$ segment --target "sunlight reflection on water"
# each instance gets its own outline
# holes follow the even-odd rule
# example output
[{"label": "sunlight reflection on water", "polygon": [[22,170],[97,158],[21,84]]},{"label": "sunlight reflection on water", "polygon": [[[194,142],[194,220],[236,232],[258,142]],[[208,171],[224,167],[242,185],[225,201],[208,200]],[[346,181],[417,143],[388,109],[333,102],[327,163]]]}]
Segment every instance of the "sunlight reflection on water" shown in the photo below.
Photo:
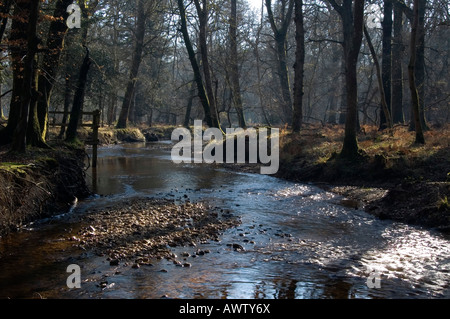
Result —
[{"label": "sunlight reflection on water", "polygon": [[[209,249],[211,253],[202,257],[186,259],[193,267],[181,269],[164,260],[154,262],[154,266],[133,271],[130,267],[111,268],[104,258],[77,256],[75,261],[83,264],[86,276],[83,290],[79,292],[65,291],[61,285],[65,280],[65,253],[73,252],[57,240],[68,235],[57,219],[50,220],[46,228],[39,230],[39,226],[33,225],[34,230],[4,239],[0,243],[0,256],[4,253],[12,261],[1,265],[0,291],[6,295],[24,296],[29,291],[38,290],[50,296],[73,298],[159,298],[164,295],[176,298],[375,298],[433,297],[450,298],[450,242],[443,235],[430,231],[387,221],[381,221],[361,211],[339,206],[340,197],[311,185],[296,184],[268,176],[232,172],[203,165],[175,165],[170,162],[170,152],[135,146],[118,146],[99,150],[99,166],[97,172],[88,171],[88,182],[101,196],[79,203],[72,214],[83,214],[84,210],[103,209],[115,202],[134,196],[167,196],[181,202],[186,194],[188,200],[206,202],[212,206],[229,211],[242,218],[242,225],[224,233],[219,243],[211,242],[192,247],[172,248],[178,256],[185,251],[193,255],[197,249]],[[381,273],[382,289],[368,289],[366,282],[373,269]],[[103,275],[107,275],[111,289],[101,290],[95,285]],[[238,253],[226,245],[239,242],[246,250]],[[21,268],[17,264],[26,265]]]}]

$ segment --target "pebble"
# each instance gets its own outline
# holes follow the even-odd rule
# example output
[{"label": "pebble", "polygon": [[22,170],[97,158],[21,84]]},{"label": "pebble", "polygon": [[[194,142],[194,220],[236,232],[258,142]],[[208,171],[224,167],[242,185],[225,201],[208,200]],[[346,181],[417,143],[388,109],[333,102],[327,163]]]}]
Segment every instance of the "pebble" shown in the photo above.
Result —
[{"label": "pebble", "polygon": [[114,259],[110,261],[110,266],[118,266],[119,264],[119,260],[118,259]]}]

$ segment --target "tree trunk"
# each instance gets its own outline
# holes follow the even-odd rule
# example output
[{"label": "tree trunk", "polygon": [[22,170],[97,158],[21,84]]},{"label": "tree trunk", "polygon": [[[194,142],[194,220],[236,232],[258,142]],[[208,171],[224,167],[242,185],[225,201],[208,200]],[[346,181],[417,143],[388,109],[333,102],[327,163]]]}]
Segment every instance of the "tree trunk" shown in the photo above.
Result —
[{"label": "tree trunk", "polygon": [[410,61],[408,66],[409,84],[411,93],[412,101],[412,106],[414,125],[415,125],[416,137],[415,143],[420,144],[425,144],[425,140],[422,128],[422,124],[420,118],[420,102],[419,93],[417,88],[415,72],[417,56],[417,43],[419,36],[418,32],[420,15],[419,16],[419,12],[420,0],[414,0],[414,21],[412,26],[411,37],[411,56]]},{"label": "tree trunk", "polygon": [[64,102],[64,113],[62,121],[62,124],[59,136],[60,139],[63,139],[66,131],[66,125],[70,117],[68,114],[70,111],[70,106],[72,97],[71,80],[70,75],[66,73],[65,81]]},{"label": "tree trunk", "polygon": [[388,117],[387,119],[386,112],[391,113],[391,106],[392,90],[391,92],[392,78],[391,72],[392,66],[392,26],[393,22],[392,19],[393,7],[392,0],[384,0],[384,16],[382,24],[383,33],[382,40],[382,79],[383,91],[385,96],[384,100],[386,105],[382,104],[382,108],[380,113],[380,130],[392,127],[392,123],[390,123]]},{"label": "tree trunk", "polygon": [[[419,97],[420,106],[419,110],[419,114],[422,130],[429,130],[425,115],[426,96],[425,87],[426,74],[425,71],[425,24],[426,0],[419,0],[418,7],[418,15],[417,38],[417,51],[415,71],[416,85],[418,91]],[[413,120],[412,123],[416,123]],[[413,126],[415,129],[415,124]]]},{"label": "tree trunk", "polygon": [[0,4],[0,13],[4,14],[3,15],[1,19],[0,32],[0,43],[2,42],[4,34],[5,33],[8,21],[8,17],[7,14],[9,13],[11,6],[13,2],[12,0],[2,0]]},{"label": "tree trunk", "polygon": [[2,84],[0,81],[0,120],[4,120],[5,119],[3,110],[2,97],[3,91]]},{"label": "tree trunk", "polygon": [[304,85],[304,75],[305,53],[305,32],[304,28],[303,5],[303,0],[296,0],[295,3],[295,14],[296,36],[296,59],[294,67],[295,71],[294,92],[294,103],[293,122],[292,124],[294,132],[300,132],[302,126],[303,116],[303,107]]},{"label": "tree trunk", "polygon": [[237,38],[237,0],[231,0],[230,32],[230,46],[231,78],[233,94],[233,100],[237,115],[240,128],[246,128],[246,123],[244,115],[240,84],[239,73],[238,59]]},{"label": "tree trunk", "polygon": [[200,4],[199,0],[194,0],[198,15],[199,19],[199,41],[201,54],[201,58],[204,77],[205,87],[209,102],[211,113],[211,119],[213,127],[220,128],[220,123],[218,115],[217,107],[213,87],[211,75],[211,71],[209,61],[207,43],[207,32],[206,32],[209,14],[207,0],[202,0],[202,7]]},{"label": "tree trunk", "polygon": [[[274,34],[278,63],[278,73],[281,90],[281,95],[283,100],[282,105],[283,115],[285,123],[291,123],[293,116],[293,105],[292,101],[288,67],[287,64],[287,37],[289,26],[291,21],[294,8],[294,0],[289,0],[288,12],[284,15],[282,14],[280,27],[276,24],[274,15],[272,9],[272,0],[266,0],[266,5],[270,24]],[[282,4],[282,12],[284,13],[285,9]]]},{"label": "tree trunk", "polygon": [[185,128],[189,128],[190,124],[191,114],[193,103],[195,96],[195,81],[192,81],[190,86],[190,94],[188,102],[183,125]]},{"label": "tree trunk", "polygon": [[261,20],[259,28],[258,26],[257,36],[254,47],[254,52],[256,63],[257,79],[258,95],[259,97],[261,110],[266,124],[270,127],[271,125],[267,112],[266,113],[265,103],[262,90],[261,77],[261,64],[259,51],[259,47],[262,29],[263,29],[264,21],[264,0],[262,0],[263,2],[261,8]]},{"label": "tree trunk", "polygon": [[144,45],[146,18],[144,0],[138,0],[138,7],[136,27],[136,35],[134,52],[132,60],[132,65],[131,67],[129,80],[127,86],[125,95],[121,111],[117,125],[117,128],[125,128],[128,126],[128,122],[131,105],[135,90],[137,81],[137,77],[139,72],[139,68],[142,60],[142,56]]},{"label": "tree trunk", "polygon": [[373,58],[376,69],[377,76],[381,102],[382,108],[382,112],[384,121],[381,126],[384,128],[392,129],[392,121],[386,94],[385,91],[385,84],[383,78],[382,72],[375,49],[372,43],[370,35],[366,27],[364,27],[364,33],[366,37],[371,54]]},{"label": "tree trunk", "polygon": [[[26,136],[27,145],[39,147],[44,148],[49,148],[45,142],[42,137],[38,115],[38,111],[37,107],[38,101],[38,76],[36,67],[33,71],[32,90],[32,94],[30,102],[28,118],[27,137]],[[34,63],[37,67],[37,58]]]},{"label": "tree trunk", "polygon": [[[28,118],[30,106],[33,96],[33,77],[35,70],[35,57],[38,50],[38,46],[39,40],[37,36],[37,26],[39,14],[39,0],[33,0],[31,1],[26,1],[26,10],[28,13],[28,24],[26,30],[27,50],[24,61],[23,80],[20,95],[20,106],[19,119],[15,129],[11,146],[11,151],[25,154],[27,141]],[[17,4],[25,2],[23,1],[16,1]]]},{"label": "tree trunk", "polygon": [[77,137],[77,131],[80,119],[82,115],[85,93],[85,89],[88,75],[90,67],[92,62],[90,58],[89,50],[86,47],[86,54],[81,67],[76,92],[75,92],[73,104],[66,136],[66,141],[71,142],[76,141]]},{"label": "tree trunk", "polygon": [[341,95],[340,105],[339,124],[341,125],[345,125],[347,116],[347,89],[345,76],[346,72],[346,68],[345,53],[342,57],[341,66],[341,78],[342,76],[341,85],[341,92],[340,97]]},{"label": "tree trunk", "polygon": [[195,80],[197,85],[198,93],[205,115],[206,124],[210,127],[214,126],[210,104],[204,85],[199,65],[197,61],[195,52],[193,48],[192,43],[190,39],[187,27],[186,12],[184,5],[183,0],[177,0],[178,6],[180,13],[180,19],[181,25],[180,32],[182,33],[185,44],[194,74]]},{"label": "tree trunk", "polygon": [[403,74],[402,57],[404,48],[403,43],[402,33],[403,25],[403,17],[402,10],[400,6],[396,0],[394,6],[394,34],[392,50],[392,110],[393,124],[403,124],[405,121],[403,107]]},{"label": "tree trunk", "polygon": [[44,140],[46,139],[48,122],[48,112],[51,96],[55,82],[56,75],[59,68],[60,57],[64,46],[64,41],[67,30],[66,20],[68,16],[67,7],[74,1],[70,0],[57,0],[56,7],[53,15],[56,19],[51,22],[47,39],[47,49],[42,61],[41,70],[38,81],[38,86],[39,92],[37,104],[37,112],[42,138]]},{"label": "tree trunk", "polygon": [[359,148],[357,139],[358,117],[358,94],[357,67],[358,59],[362,42],[364,19],[364,0],[354,0],[354,9],[352,9],[352,0],[344,0],[342,5],[338,5],[335,0],[329,0],[332,5],[340,15],[343,23],[345,64],[345,73],[347,93],[347,110],[344,143],[340,156],[347,159],[354,159],[358,157],[359,153]]},{"label": "tree trunk", "polygon": [[10,44],[11,65],[13,76],[12,82],[13,84],[13,88],[11,97],[9,114],[8,118],[7,127],[0,129],[0,145],[6,145],[11,143],[15,129],[18,125],[21,114],[21,92],[24,80],[24,59],[22,59],[27,53],[26,47],[28,23],[28,15],[30,3],[27,1],[21,0],[23,1],[17,1],[14,6],[13,16],[15,17],[11,22],[11,29],[9,39]]}]

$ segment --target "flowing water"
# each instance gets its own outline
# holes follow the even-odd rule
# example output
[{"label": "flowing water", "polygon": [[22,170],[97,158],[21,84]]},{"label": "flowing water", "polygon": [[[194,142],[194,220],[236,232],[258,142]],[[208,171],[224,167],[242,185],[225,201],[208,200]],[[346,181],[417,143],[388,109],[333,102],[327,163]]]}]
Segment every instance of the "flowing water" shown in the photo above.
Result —
[{"label": "flowing water", "polygon": [[[342,198],[311,185],[293,183],[268,176],[241,173],[204,165],[172,164],[169,151],[149,145],[136,144],[103,148],[99,151],[98,170],[88,170],[88,183],[97,195],[74,206],[69,213],[29,225],[19,232],[0,239],[0,298],[160,298],[164,296],[175,298],[294,299],[314,298],[450,298],[450,238],[433,231],[392,222],[379,220],[364,212],[340,206]],[[196,258],[186,258],[193,267],[180,269],[165,259],[152,261],[154,266],[134,269],[127,265],[112,268],[104,257],[98,257],[88,251],[81,252],[63,240],[83,226],[73,222],[75,216],[94,209],[99,210],[134,196],[163,197],[181,201],[187,196],[190,201],[202,201],[241,217],[242,223],[240,227],[226,231],[219,242],[211,242],[192,247],[171,248],[179,257],[182,252],[194,253],[197,249],[210,250],[209,254]],[[67,266],[75,263],[82,268],[82,288],[70,290],[66,287]],[[236,252],[228,244],[241,244],[246,251]]]}]

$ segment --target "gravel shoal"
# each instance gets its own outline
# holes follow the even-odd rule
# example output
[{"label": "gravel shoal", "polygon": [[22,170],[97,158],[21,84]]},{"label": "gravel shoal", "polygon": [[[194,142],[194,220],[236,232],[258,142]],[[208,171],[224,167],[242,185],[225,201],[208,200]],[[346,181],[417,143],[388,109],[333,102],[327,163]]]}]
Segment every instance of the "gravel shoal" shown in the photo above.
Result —
[{"label": "gravel shoal", "polygon": [[227,229],[240,225],[240,220],[228,211],[214,209],[202,203],[195,203],[187,202],[180,204],[168,199],[157,199],[139,198],[120,203],[112,207],[108,207],[100,211],[92,211],[83,217],[83,228],[74,236],[69,239],[82,249],[91,250],[100,256],[106,256],[112,266],[123,260],[135,260],[140,264],[149,263],[152,258],[171,258],[170,247],[195,246],[200,243],[211,241],[220,241],[219,236]]}]

